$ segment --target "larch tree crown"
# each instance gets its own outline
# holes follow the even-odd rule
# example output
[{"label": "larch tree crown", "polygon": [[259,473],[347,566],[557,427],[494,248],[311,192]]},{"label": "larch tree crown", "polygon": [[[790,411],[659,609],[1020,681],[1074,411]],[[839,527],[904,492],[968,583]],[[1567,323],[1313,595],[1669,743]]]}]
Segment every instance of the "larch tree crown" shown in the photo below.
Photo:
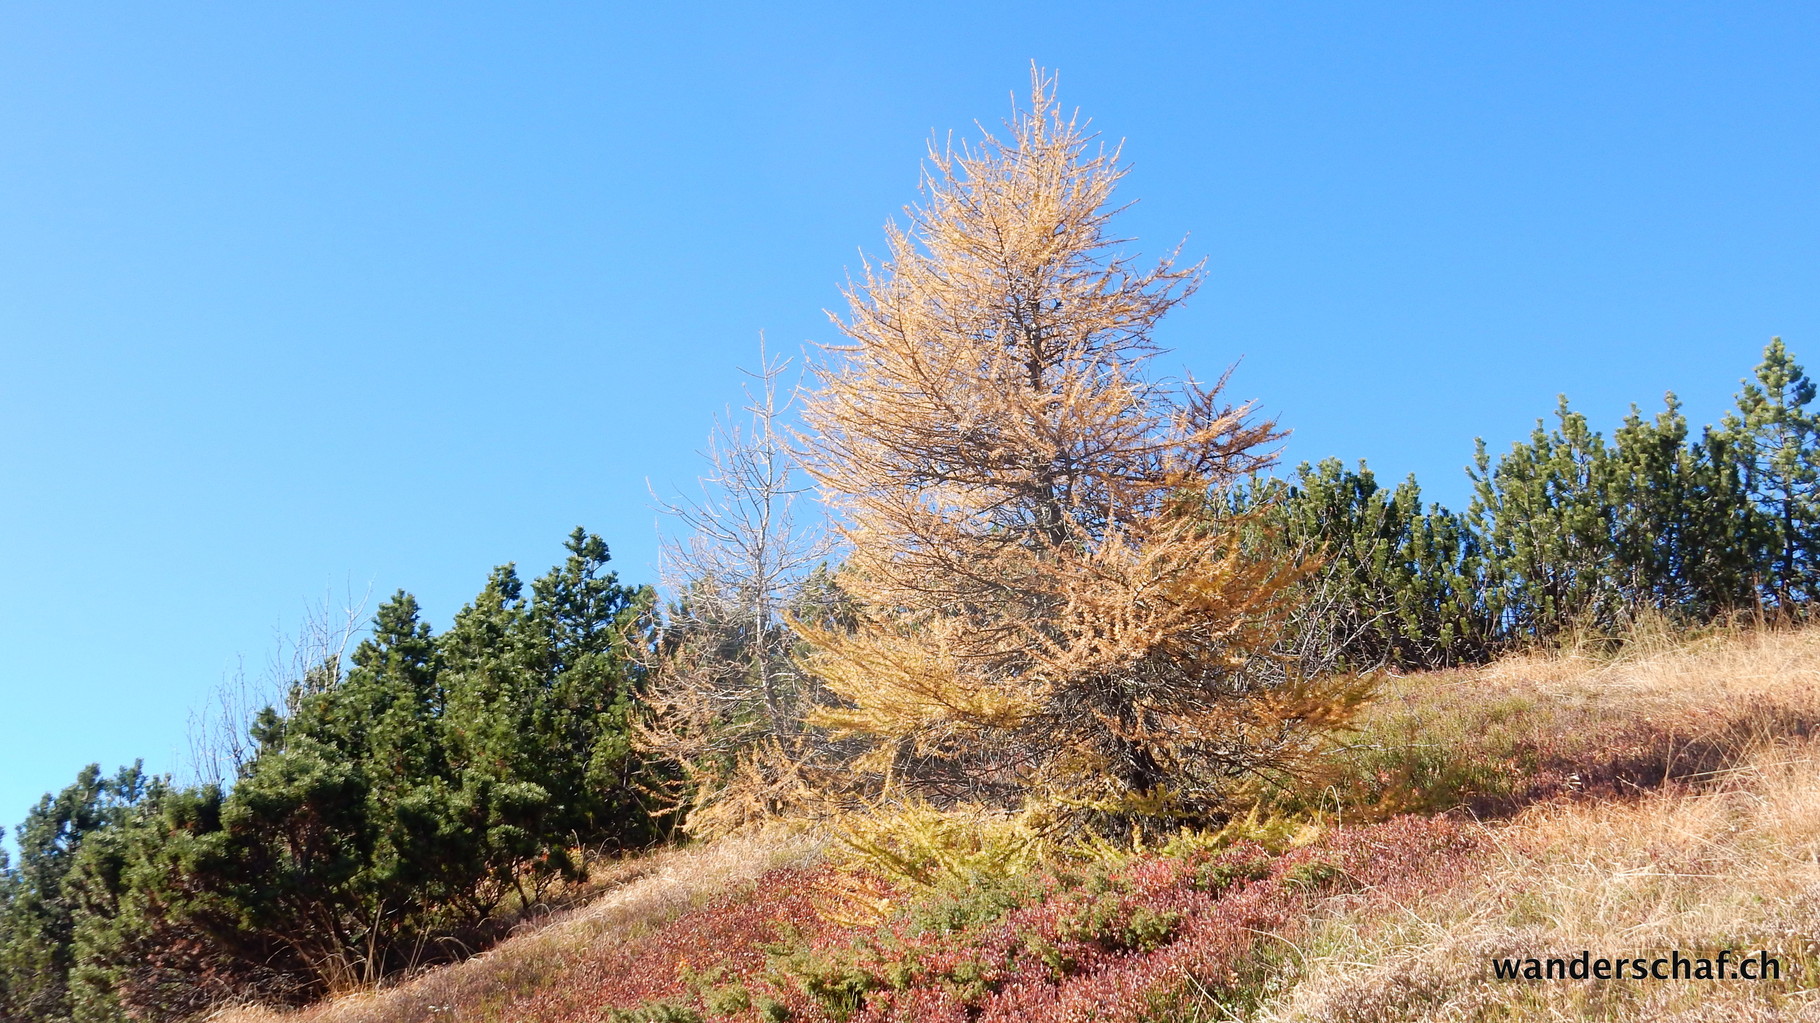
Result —
[{"label": "larch tree crown", "polygon": [[1355,692],[1307,683],[1268,661],[1287,587],[1303,568],[1258,557],[1240,539],[1246,523],[1217,513],[1221,495],[1269,463],[1275,427],[1219,400],[1221,386],[1147,378],[1158,321],[1197,288],[1201,265],[1178,266],[1176,254],[1141,266],[1112,231],[1120,160],[1056,105],[1053,79],[1035,73],[1029,106],[972,148],[932,148],[920,205],[909,209],[907,226],[887,225],[887,255],[847,286],[848,314],[832,318],[849,342],[835,348],[804,408],[803,461],[834,510],[851,552],[839,579],[858,610],[853,629],[802,628],[811,668],[841,702],[818,713],[820,725],[873,742],[861,770],[929,798],[1027,807],[1032,799],[1111,810],[1167,805],[1182,816],[1214,815],[1235,782],[1292,769],[1356,703]]}]

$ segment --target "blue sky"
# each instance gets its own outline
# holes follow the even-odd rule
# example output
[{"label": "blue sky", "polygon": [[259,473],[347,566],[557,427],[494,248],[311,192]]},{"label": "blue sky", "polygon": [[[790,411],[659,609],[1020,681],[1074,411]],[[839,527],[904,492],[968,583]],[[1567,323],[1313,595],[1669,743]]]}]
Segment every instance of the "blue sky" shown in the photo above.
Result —
[{"label": "blue sky", "polygon": [[254,672],[324,592],[413,590],[439,626],[506,560],[541,573],[577,523],[607,537],[624,578],[650,580],[655,517],[646,488],[690,481],[711,416],[737,393],[762,329],[776,349],[835,339],[821,311],[914,190],[929,134],[997,122],[1034,60],[1061,72],[1061,98],[1126,148],[1133,247],[1207,258],[1208,284],[1164,326],[1165,366],[1210,375],[1243,358],[1232,387],[1293,429],[1288,458],[1361,457],[1391,480],[1414,471],[1434,498],[1463,506],[1472,438],[1503,448],[1566,392],[1606,430],[1633,400],[1651,409],[1673,388],[1698,423],[1716,418],[1773,333],[1819,365],[1820,8],[1810,4],[1077,4],[759,5],[171,4],[0,5],[0,800],[5,823],[90,761],[180,769],[186,716],[242,657]]}]

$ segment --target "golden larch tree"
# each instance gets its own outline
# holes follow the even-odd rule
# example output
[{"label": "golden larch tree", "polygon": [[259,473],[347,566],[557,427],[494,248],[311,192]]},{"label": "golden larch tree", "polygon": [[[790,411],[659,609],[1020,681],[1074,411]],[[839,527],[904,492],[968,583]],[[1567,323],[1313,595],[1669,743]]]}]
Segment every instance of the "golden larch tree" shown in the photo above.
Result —
[{"label": "golden larch tree", "polygon": [[810,668],[841,702],[817,713],[818,725],[874,741],[859,768],[936,800],[1023,805],[1031,794],[1065,805],[1123,809],[1148,806],[1196,817],[1218,812],[1236,780],[1290,770],[1355,703],[1356,687],[1311,684],[1268,664],[1286,588],[1301,569],[1259,558],[1239,544],[1240,521],[1217,514],[1223,492],[1268,463],[1274,427],[1218,400],[1220,387],[1148,377],[1157,322],[1196,288],[1202,268],[1136,263],[1111,231],[1120,161],[1056,106],[1053,79],[1036,73],[1029,106],[973,148],[932,148],[920,205],[909,209],[907,226],[887,225],[888,256],[848,286],[849,314],[832,317],[846,337],[804,408],[803,461],[836,511],[851,553],[839,580],[859,610],[854,629],[799,628],[810,647]]}]

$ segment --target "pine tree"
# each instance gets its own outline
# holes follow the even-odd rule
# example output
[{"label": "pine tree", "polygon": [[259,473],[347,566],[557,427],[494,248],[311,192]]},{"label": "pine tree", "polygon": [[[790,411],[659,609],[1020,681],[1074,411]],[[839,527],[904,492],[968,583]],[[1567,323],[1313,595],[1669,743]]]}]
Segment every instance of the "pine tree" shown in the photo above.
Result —
[{"label": "pine tree", "polygon": [[383,603],[345,673],[336,659],[308,668],[293,684],[284,710],[267,708],[252,726],[254,753],[227,791],[217,784],[160,793],[132,828],[103,830],[81,870],[85,915],[79,1000],[91,1019],[112,1019],[120,1007],[140,1016],[179,1018],[248,995],[290,1002],[377,981],[394,972],[486,943],[508,919],[500,910],[534,906],[555,879],[580,875],[576,847],[642,845],[653,837],[652,820],[636,799],[638,762],[629,745],[630,711],[637,684],[627,636],[649,618],[650,594],[617,584],[601,538],[576,530],[565,562],[532,584],[530,600],[511,565],[499,567],[446,634],[435,636],[408,592]]},{"label": "pine tree", "polygon": [[1557,427],[1551,431],[1539,419],[1528,443],[1518,442],[1494,464],[1482,441],[1478,443],[1472,475],[1476,492],[1467,516],[1485,546],[1487,597],[1505,635],[1547,636],[1573,625],[1596,628],[1609,627],[1624,617],[1624,605],[1612,567],[1616,552],[1613,537],[1614,510],[1608,492],[1610,454],[1602,436],[1561,396],[1556,413]]},{"label": "pine tree", "polygon": [[[610,554],[605,540],[577,526],[565,542],[568,557],[533,582],[523,627],[530,638],[534,674],[539,680],[528,729],[542,747],[532,764],[532,778],[551,793],[552,809],[546,824],[547,835],[618,850],[641,847],[656,839],[661,822],[644,798],[652,769],[633,746],[633,729],[648,682],[635,654],[648,644],[656,596],[649,587],[624,586],[608,568]],[[548,861],[571,873],[577,868],[559,842],[552,842]],[[551,748],[566,751],[564,756],[549,756]]]},{"label": "pine tree", "polygon": [[1346,716],[1351,696],[1251,670],[1275,638],[1291,566],[1247,558],[1234,529],[1209,525],[1208,502],[1266,462],[1272,427],[1220,402],[1218,388],[1145,379],[1157,321],[1195,289],[1199,270],[1165,259],[1147,269],[1115,250],[1113,188],[1125,171],[1055,106],[1052,81],[1036,75],[1030,109],[1017,112],[1005,141],[989,136],[975,149],[932,151],[923,207],[911,210],[908,228],[888,227],[889,258],[850,288],[843,363],[824,371],[807,407],[806,466],[839,512],[852,554],[839,580],[854,599],[859,623],[852,631],[805,628],[814,670],[847,705],[818,720],[876,744],[863,766],[938,798],[1021,802],[1031,795],[1113,806],[1173,804],[1177,813],[1215,813],[1236,779],[1290,769],[1323,728]]},{"label": "pine tree", "polygon": [[1266,514],[1292,552],[1319,558],[1322,567],[1299,587],[1290,630],[1293,646],[1307,664],[1362,670],[1380,667],[1433,668],[1481,659],[1492,641],[1495,624],[1478,594],[1482,566],[1477,538],[1463,518],[1437,505],[1423,506],[1420,489],[1413,475],[1393,489],[1384,489],[1362,461],[1356,471],[1345,469],[1338,459],[1327,459],[1315,465],[1303,464]]},{"label": "pine tree", "polygon": [[1610,569],[1628,607],[1652,607],[1681,620],[1702,621],[1749,604],[1752,594],[1751,508],[1741,475],[1728,466],[1724,446],[1711,434],[1690,442],[1688,425],[1675,394],[1669,393],[1664,411],[1646,421],[1634,406],[1612,439],[1607,498],[1614,510],[1614,561]]},{"label": "pine tree", "polygon": [[[1485,600],[1496,615],[1500,640],[1517,642],[1545,638],[1572,627],[1615,637],[1646,608],[1684,621],[1704,621],[1750,602],[1754,579],[1771,573],[1762,553],[1772,533],[1780,484],[1769,486],[1754,508],[1749,490],[1751,458],[1765,447],[1740,419],[1693,442],[1678,400],[1671,392],[1661,413],[1647,421],[1634,406],[1609,443],[1561,398],[1554,431],[1539,422],[1529,441],[1517,443],[1494,464],[1481,441],[1476,457],[1475,496],[1468,518],[1484,549]],[[1794,416],[1764,411],[1775,402],[1758,393],[1740,398],[1759,424],[1788,423]],[[1797,484],[1792,514],[1797,522],[1806,521]]]},{"label": "pine tree", "polygon": [[120,769],[113,777],[104,776],[96,763],[84,768],[73,783],[54,795],[46,793],[15,832],[19,851],[18,866],[10,868],[0,853],[0,1019],[63,1020],[71,1016],[70,976],[75,963],[75,931],[79,916],[79,901],[70,877],[83,847],[105,831],[120,828],[135,804],[144,799],[152,782],[138,764]]},{"label": "pine tree", "polygon": [[1785,606],[1801,605],[1820,597],[1820,415],[1806,408],[1816,397],[1816,388],[1778,336],[1766,347],[1762,363],[1756,369],[1754,383],[1745,381],[1736,401],[1736,409],[1724,420],[1723,431],[1728,450],[1742,470],[1743,482],[1756,507],[1754,534],[1764,549],[1765,570],[1761,584],[1767,598]]}]

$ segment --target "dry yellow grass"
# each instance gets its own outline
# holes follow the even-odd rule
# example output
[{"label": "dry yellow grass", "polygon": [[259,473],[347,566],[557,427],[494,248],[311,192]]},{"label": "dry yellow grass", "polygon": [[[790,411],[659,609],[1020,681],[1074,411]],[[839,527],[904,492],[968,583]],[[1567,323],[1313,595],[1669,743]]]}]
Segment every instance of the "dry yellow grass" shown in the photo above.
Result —
[{"label": "dry yellow grass", "polygon": [[[1334,903],[1313,938],[1301,943],[1287,979],[1294,984],[1257,1014],[1260,1021],[1576,1020],[1665,1021],[1820,1019],[1820,993],[1814,971],[1820,926],[1820,742],[1768,733],[1739,736],[1731,767],[1640,799],[1544,803],[1485,829],[1490,853],[1473,882],[1423,906],[1389,906],[1367,893]],[[1820,630],[1714,636],[1683,643],[1641,643],[1609,661],[1570,654],[1518,658],[1467,674],[1456,682],[1531,693],[1540,701],[1613,705],[1642,716],[1760,701],[1806,705],[1820,676]],[[1682,951],[1711,953],[1722,947],[1777,953],[1787,970],[1781,983],[1736,981],[1496,981],[1491,974],[1493,957],[1570,956],[1583,949],[1614,957]]]},{"label": "dry yellow grass", "polygon": [[1792,630],[1709,628],[1692,632],[1659,620],[1645,619],[1613,653],[1602,653],[1596,644],[1583,644],[1507,657],[1487,666],[1460,672],[1462,682],[1493,689],[1526,690],[1555,701],[1594,701],[1619,704],[1636,714],[1715,706],[1742,699],[1811,696],[1820,684],[1820,627]]},{"label": "dry yellow grass", "polygon": [[1644,629],[1614,655],[1592,646],[1515,656],[1488,666],[1387,679],[1377,700],[1359,720],[1361,729],[1332,760],[1318,790],[1302,789],[1276,797],[1289,812],[1320,811],[1343,821],[1367,821],[1400,812],[1436,813],[1458,808],[1502,817],[1536,801],[1580,790],[1599,796],[1630,796],[1670,781],[1690,781],[1735,763],[1758,743],[1820,732],[1820,629],[1793,631],[1714,629],[1688,635],[1657,626]]}]

